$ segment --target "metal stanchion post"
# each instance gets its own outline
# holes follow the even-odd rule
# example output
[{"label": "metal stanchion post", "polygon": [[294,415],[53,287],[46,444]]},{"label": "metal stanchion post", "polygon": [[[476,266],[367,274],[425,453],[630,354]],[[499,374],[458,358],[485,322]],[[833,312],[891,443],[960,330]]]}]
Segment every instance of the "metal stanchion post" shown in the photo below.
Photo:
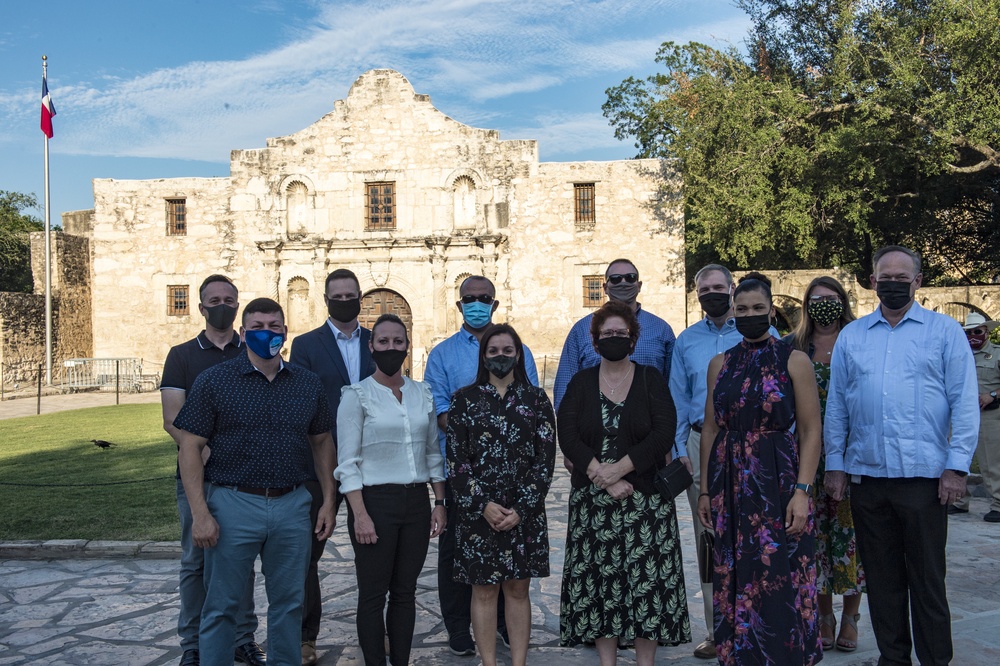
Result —
[{"label": "metal stanchion post", "polygon": [[38,368],[37,395],[37,402],[36,415],[40,415],[41,397],[42,385],[42,381],[43,365],[39,363]]},{"label": "metal stanchion post", "polygon": [[120,404],[119,400],[120,388],[120,360],[116,360],[116,405]]}]

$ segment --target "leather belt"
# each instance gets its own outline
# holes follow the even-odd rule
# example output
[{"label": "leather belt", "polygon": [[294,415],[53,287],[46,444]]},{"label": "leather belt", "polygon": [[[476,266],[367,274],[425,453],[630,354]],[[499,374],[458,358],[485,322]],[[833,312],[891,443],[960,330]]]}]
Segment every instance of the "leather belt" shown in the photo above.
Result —
[{"label": "leather belt", "polygon": [[256,487],[234,486],[229,486],[230,488],[239,492],[270,498],[277,498],[292,492],[299,486],[293,485],[288,487],[276,488],[272,487],[268,488]]}]

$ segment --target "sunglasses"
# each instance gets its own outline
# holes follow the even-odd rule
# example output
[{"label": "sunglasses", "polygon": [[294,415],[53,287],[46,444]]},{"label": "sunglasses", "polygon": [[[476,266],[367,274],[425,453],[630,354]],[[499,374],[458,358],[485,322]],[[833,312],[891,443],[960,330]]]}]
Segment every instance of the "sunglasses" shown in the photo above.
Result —
[{"label": "sunglasses", "polygon": [[980,336],[986,334],[988,331],[984,328],[978,328],[976,329],[966,330],[965,333],[967,337],[974,336]]},{"label": "sunglasses", "polygon": [[613,285],[616,285],[622,282],[622,280],[630,284],[635,283],[638,279],[638,273],[632,272],[633,273],[619,274],[612,274],[607,277],[607,282]]},{"label": "sunglasses", "polygon": [[494,301],[494,297],[487,294],[475,295],[468,294],[461,297],[461,302],[465,304],[470,304],[477,301],[484,304],[492,304]]}]

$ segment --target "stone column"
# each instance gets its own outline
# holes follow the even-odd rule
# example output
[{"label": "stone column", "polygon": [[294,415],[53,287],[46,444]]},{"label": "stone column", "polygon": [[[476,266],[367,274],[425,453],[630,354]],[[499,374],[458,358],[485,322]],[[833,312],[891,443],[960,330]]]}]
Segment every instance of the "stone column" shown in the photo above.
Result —
[{"label": "stone column", "polygon": [[267,296],[280,303],[279,294],[279,282],[280,252],[282,247],[282,243],[277,241],[267,241],[257,243],[258,248],[265,254],[261,261],[265,271],[265,282],[267,285]]},{"label": "stone column", "polygon": [[445,253],[449,239],[445,237],[432,240],[427,243],[428,247],[431,251],[431,257],[433,285],[433,315],[432,319],[433,333],[433,338],[442,335],[448,330],[447,315],[447,308],[450,302],[446,280],[447,274],[447,259]]}]

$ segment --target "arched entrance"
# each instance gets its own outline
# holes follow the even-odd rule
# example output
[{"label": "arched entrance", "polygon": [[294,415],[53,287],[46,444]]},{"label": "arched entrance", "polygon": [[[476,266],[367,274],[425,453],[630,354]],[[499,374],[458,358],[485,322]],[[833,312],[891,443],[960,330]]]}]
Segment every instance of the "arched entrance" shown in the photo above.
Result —
[{"label": "arched entrance", "polygon": [[[358,318],[361,326],[371,329],[381,314],[390,313],[397,315],[404,323],[412,342],[412,315],[410,307],[405,299],[399,294],[393,291],[385,289],[377,289],[369,292],[362,297],[361,304],[361,310]],[[404,360],[403,371],[406,376],[411,376],[412,354]]]}]

